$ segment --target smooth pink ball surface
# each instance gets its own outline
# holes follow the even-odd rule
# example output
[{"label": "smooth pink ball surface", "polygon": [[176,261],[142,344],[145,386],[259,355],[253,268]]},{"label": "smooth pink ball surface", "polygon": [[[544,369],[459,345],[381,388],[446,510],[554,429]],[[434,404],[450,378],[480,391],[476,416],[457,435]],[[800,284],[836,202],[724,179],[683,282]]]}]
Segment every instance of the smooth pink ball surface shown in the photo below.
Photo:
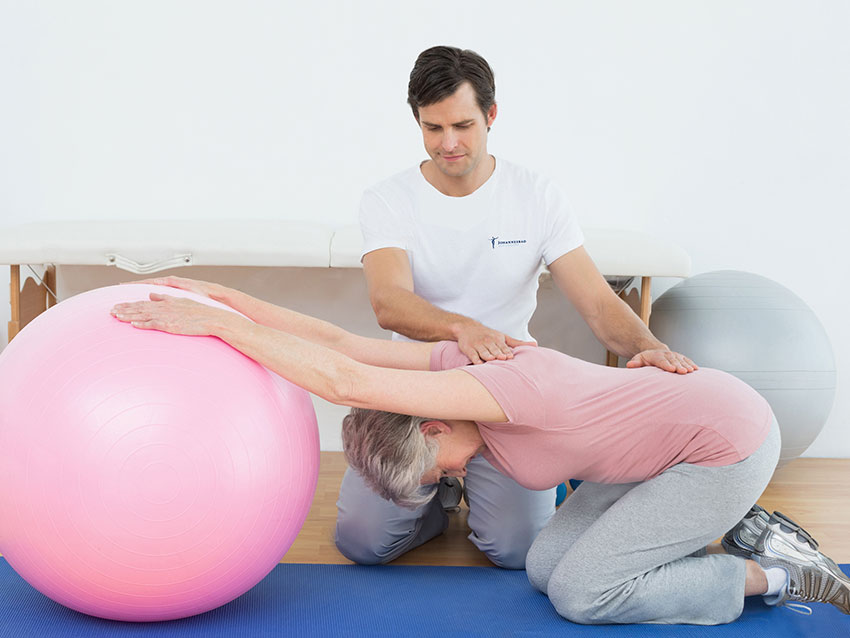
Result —
[{"label": "smooth pink ball surface", "polygon": [[309,510],[317,481],[319,449],[316,418],[308,393],[276,375],[215,337],[182,336],[134,328],[108,314],[115,303],[147,299],[151,291],[190,298],[215,306],[226,307],[192,293],[149,285],[121,285],[90,291],[65,300],[30,323],[0,355],[0,550],[13,568],[34,587],[57,602],[87,614],[117,620],[144,621],[174,619],[201,613],[229,602],[255,585],[275,567],[293,542]]}]

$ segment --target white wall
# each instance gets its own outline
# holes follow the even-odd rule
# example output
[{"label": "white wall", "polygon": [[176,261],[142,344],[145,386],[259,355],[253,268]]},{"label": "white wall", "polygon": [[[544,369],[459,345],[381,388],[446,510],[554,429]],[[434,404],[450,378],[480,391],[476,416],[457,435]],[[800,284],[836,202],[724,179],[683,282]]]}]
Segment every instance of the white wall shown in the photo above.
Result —
[{"label": "white wall", "polygon": [[[353,222],[362,188],[423,158],[420,138],[405,102],[407,76],[417,53],[431,44],[448,43],[479,50],[495,68],[500,114],[489,139],[492,152],[549,174],[566,188],[584,225],[636,228],[675,241],[691,253],[695,273],[724,268],[750,270],[771,277],[797,292],[821,318],[834,345],[840,386],[830,421],[808,455],[850,457],[850,386],[842,374],[850,361],[845,282],[850,272],[847,244],[850,201],[850,4],[843,1],[558,1],[519,3],[505,0],[409,4],[386,1],[299,3],[268,1],[0,1],[0,227],[35,219],[308,218],[334,225]],[[347,321],[351,315],[335,306],[340,284],[313,300],[332,319]],[[6,289],[1,286],[2,322],[9,320]],[[311,275],[302,272],[300,288],[309,288]],[[332,434],[323,434],[323,446],[334,447]],[[361,283],[349,272],[352,292]]]}]

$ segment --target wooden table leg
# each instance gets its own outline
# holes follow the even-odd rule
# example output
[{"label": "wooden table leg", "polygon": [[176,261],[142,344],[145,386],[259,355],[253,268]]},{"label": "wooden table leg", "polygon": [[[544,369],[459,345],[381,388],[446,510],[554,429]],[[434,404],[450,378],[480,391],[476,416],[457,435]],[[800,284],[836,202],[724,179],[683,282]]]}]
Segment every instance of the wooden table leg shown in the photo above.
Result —
[{"label": "wooden table leg", "polygon": [[8,325],[8,338],[10,342],[32,320],[47,309],[53,306],[56,302],[52,294],[48,291],[47,286],[54,292],[56,291],[56,275],[54,266],[48,266],[43,277],[44,285],[37,283],[32,277],[26,277],[22,287],[21,282],[20,265],[10,265],[10,295],[11,319]]},{"label": "wooden table leg", "polygon": [[8,324],[8,341],[10,342],[17,334],[21,329],[20,320],[20,265],[10,265],[10,293],[11,319]]},{"label": "wooden table leg", "polygon": [[52,307],[57,303],[57,298],[53,295],[58,294],[56,283],[56,267],[52,264],[47,266],[44,274],[43,281],[47,289],[45,290],[46,294],[46,308],[48,309]]}]

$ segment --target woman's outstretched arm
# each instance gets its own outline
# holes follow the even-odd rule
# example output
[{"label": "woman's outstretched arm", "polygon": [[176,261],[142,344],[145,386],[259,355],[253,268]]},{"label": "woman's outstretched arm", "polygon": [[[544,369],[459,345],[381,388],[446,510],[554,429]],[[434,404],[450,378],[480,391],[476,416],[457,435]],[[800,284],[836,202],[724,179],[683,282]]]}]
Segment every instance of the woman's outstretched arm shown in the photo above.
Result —
[{"label": "woman's outstretched arm", "polygon": [[[116,305],[111,312],[118,320],[130,323],[136,328],[158,330],[174,334],[218,337],[250,358],[299,386],[333,403],[355,407],[384,410],[439,419],[457,419],[498,422],[507,420],[504,412],[494,398],[475,378],[461,370],[437,372],[381,367],[358,361],[343,352],[280,330],[258,324],[237,314],[187,299],[151,293],[151,301],[131,302]],[[430,347],[434,344],[412,344]]]},{"label": "woman's outstretched arm", "polygon": [[336,325],[259,299],[235,289],[215,283],[171,276],[167,277],[147,279],[130,283],[162,285],[189,291],[202,295],[231,307],[258,324],[276,329],[340,352],[357,361],[376,366],[427,371],[430,367],[430,354],[434,343],[400,342],[364,337],[351,333]]}]

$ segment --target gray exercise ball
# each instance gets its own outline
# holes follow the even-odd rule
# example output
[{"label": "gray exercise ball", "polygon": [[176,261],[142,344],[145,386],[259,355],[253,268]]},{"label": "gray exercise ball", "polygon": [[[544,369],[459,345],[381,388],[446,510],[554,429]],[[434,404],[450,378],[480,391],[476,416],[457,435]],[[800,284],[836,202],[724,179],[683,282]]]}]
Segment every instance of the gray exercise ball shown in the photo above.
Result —
[{"label": "gray exercise ball", "polygon": [[782,436],[780,466],[792,460],[805,451],[818,435],[826,421],[834,400],[836,381],[835,363],[830,342],[819,320],[803,301],[788,289],[769,279],[752,273],[726,270],[701,274],[681,282],[660,296],[653,304],[650,325],[652,332],[673,350],[690,357],[697,365],[726,371],[746,382],[766,398],[778,420]]}]

